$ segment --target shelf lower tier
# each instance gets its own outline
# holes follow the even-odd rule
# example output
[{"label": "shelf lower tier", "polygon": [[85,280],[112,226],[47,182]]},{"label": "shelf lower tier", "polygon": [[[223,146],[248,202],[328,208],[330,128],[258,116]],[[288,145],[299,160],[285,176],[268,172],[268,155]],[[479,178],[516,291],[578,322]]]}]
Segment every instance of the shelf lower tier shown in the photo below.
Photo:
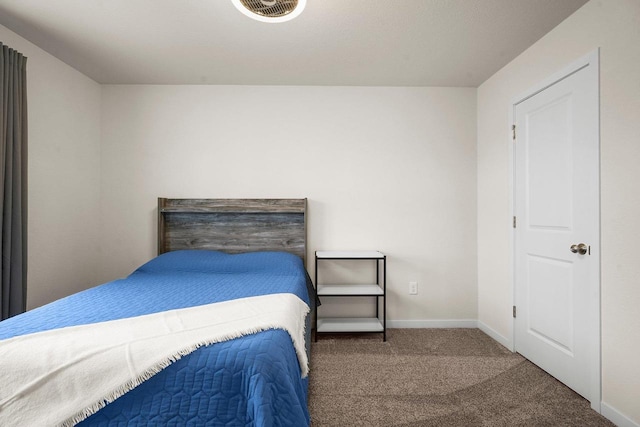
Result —
[{"label": "shelf lower tier", "polygon": [[375,318],[328,318],[318,319],[317,324],[317,332],[322,333],[335,333],[352,332],[356,333],[365,332],[384,332],[384,328],[382,323],[379,319],[374,317]]},{"label": "shelf lower tier", "polygon": [[335,285],[317,285],[317,294],[320,296],[384,296],[384,290],[377,284],[339,284]]}]

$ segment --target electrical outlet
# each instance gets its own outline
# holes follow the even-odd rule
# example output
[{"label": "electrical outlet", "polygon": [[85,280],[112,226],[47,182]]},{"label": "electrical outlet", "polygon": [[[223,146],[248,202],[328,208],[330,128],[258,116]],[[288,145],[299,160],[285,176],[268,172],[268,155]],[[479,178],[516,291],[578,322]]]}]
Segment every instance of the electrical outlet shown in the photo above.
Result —
[{"label": "electrical outlet", "polygon": [[412,295],[417,295],[418,293],[418,283],[415,281],[411,281],[413,282],[409,282],[409,294]]}]

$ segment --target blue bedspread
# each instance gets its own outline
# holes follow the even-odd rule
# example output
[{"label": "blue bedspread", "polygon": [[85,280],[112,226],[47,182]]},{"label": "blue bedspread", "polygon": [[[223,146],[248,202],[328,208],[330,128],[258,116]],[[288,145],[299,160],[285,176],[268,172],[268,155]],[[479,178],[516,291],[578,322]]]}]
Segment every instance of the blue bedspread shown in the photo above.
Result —
[{"label": "blue bedspread", "polygon": [[[202,348],[184,357],[84,421],[81,425],[117,425],[270,426],[309,426],[309,416],[306,403],[308,381],[301,378],[298,360],[288,333],[282,330],[271,330]],[[61,327],[92,323],[217,302],[238,298],[276,293],[294,293],[309,305],[308,277],[300,258],[286,253],[267,252],[230,255],[213,251],[177,251],[161,255],[140,267],[129,276],[70,296],[4,321],[0,323],[0,339]]]}]

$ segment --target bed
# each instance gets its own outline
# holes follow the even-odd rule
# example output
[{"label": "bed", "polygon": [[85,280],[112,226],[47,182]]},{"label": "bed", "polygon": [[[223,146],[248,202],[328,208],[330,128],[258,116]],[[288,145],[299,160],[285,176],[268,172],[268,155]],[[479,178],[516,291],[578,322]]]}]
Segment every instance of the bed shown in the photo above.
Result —
[{"label": "bed", "polygon": [[[247,301],[273,301],[283,295],[302,302],[307,310],[315,308],[314,288],[304,267],[306,251],[306,199],[162,199],[158,201],[158,256],[143,265],[127,277],[67,297],[0,323],[0,340],[24,339],[34,333],[63,332],[69,329],[110,325],[123,319],[127,321],[189,310],[211,313],[210,308]],[[150,425],[239,426],[310,425],[307,403],[308,380],[303,362],[309,351],[310,316],[304,312],[302,348],[290,330],[268,327],[209,345],[201,345],[185,354],[181,353],[143,382],[110,402],[102,402],[89,409],[69,415],[64,421],[81,425]],[[66,399],[49,392],[47,400]],[[276,311],[289,312],[278,305]],[[4,408],[0,400],[0,420]],[[94,375],[105,377],[99,370]]]}]

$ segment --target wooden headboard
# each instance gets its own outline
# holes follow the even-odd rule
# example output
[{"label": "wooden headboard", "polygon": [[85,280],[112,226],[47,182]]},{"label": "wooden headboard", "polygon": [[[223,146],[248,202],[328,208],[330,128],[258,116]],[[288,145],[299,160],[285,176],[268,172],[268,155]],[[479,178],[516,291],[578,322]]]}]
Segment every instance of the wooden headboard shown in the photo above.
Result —
[{"label": "wooden headboard", "polygon": [[178,199],[158,198],[158,254],[176,250],[189,249],[203,249],[216,250],[232,253],[263,251],[285,251],[300,256],[305,262],[306,256],[306,199]]}]

